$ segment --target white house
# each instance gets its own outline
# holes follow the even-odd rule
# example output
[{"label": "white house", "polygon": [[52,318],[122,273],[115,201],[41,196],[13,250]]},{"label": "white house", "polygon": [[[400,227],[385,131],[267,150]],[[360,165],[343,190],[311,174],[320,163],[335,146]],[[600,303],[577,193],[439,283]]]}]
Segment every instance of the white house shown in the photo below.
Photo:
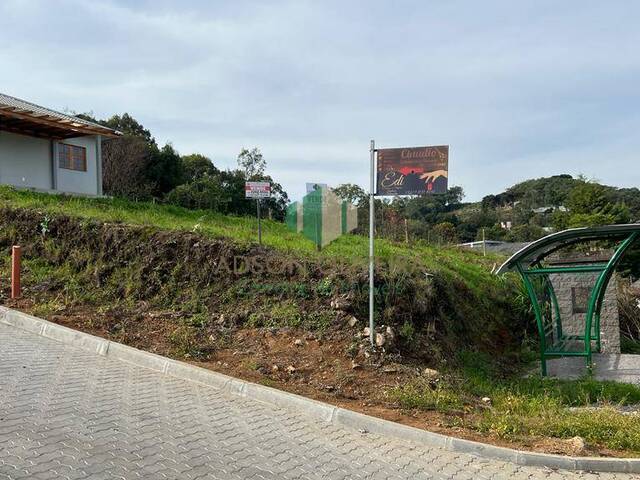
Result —
[{"label": "white house", "polygon": [[73,193],[94,196],[102,195],[102,139],[106,137],[115,137],[121,133],[98,124],[65,114],[7,95],[0,93],[0,183],[43,191]]}]

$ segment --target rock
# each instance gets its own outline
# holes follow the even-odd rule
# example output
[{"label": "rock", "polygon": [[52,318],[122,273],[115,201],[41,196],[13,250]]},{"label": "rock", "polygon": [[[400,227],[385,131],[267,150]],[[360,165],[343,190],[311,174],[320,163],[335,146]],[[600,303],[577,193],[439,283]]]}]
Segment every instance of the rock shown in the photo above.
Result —
[{"label": "rock", "polygon": [[423,371],[422,375],[428,379],[433,380],[437,379],[440,375],[438,371],[434,369],[429,368],[425,368]]},{"label": "rock", "polygon": [[355,327],[358,323],[358,319],[355,317],[353,316],[352,315],[348,321],[349,328],[350,327]]},{"label": "rock", "polygon": [[377,333],[376,332],[375,341],[376,345],[379,347],[380,347],[384,346],[386,342],[386,338],[383,334]]},{"label": "rock", "polygon": [[302,346],[304,343],[301,339],[297,339],[294,341],[294,345],[298,346]]},{"label": "rock", "polygon": [[354,369],[360,369],[361,367],[361,365],[355,361],[352,361],[351,364],[351,368]]},{"label": "rock", "polygon": [[344,296],[340,296],[338,297],[334,297],[331,301],[330,306],[335,310],[342,310],[346,309],[349,305],[349,303],[345,297]]},{"label": "rock", "polygon": [[290,365],[286,368],[286,371],[290,374],[292,374],[296,372],[296,368],[294,366]]},{"label": "rock", "polygon": [[387,326],[385,332],[385,337],[387,342],[392,343],[394,342],[396,337],[395,333],[392,328],[393,327]]},{"label": "rock", "polygon": [[585,439],[579,436],[574,437],[564,441],[572,450],[575,455],[579,455],[584,453],[587,449],[587,445]]}]

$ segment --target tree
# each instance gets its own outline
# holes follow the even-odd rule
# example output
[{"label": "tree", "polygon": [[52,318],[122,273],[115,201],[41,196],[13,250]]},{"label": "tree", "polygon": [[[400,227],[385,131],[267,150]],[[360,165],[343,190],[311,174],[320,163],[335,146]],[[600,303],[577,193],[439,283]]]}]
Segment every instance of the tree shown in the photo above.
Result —
[{"label": "tree", "polygon": [[577,186],[570,192],[568,200],[568,207],[572,214],[591,214],[604,208],[609,202],[606,190],[603,186],[593,183],[584,183],[584,184]]},{"label": "tree", "polygon": [[182,160],[180,156],[169,142],[160,150],[152,150],[151,158],[147,171],[147,177],[154,189],[153,191],[154,195],[161,197],[183,183],[184,175]]},{"label": "tree", "polygon": [[141,138],[129,136],[124,136],[103,141],[103,187],[106,194],[140,200],[148,199],[151,195],[153,187],[149,182],[146,175],[146,170],[149,163],[151,152],[146,142]]},{"label": "tree", "polygon": [[262,154],[258,148],[254,148],[250,150],[243,148],[240,152],[237,159],[239,167],[243,170],[248,180],[256,180],[265,175],[264,174],[266,169],[266,162],[264,159]]},{"label": "tree", "polygon": [[223,188],[221,180],[217,174],[212,176],[204,176],[185,184],[179,185],[166,195],[166,202],[191,209],[209,209],[220,212],[227,212],[230,199],[227,191]]},{"label": "tree", "polygon": [[361,206],[368,202],[368,195],[363,188],[358,185],[354,184],[346,183],[348,184],[342,184],[337,187],[333,189],[333,194],[334,193],[340,198],[356,206]]},{"label": "tree", "polygon": [[158,147],[155,140],[148,129],[147,129],[133,117],[127,113],[122,114],[124,115],[114,115],[107,120],[98,122],[108,127],[121,132],[126,135],[142,138],[150,147]]},{"label": "tree", "polygon": [[515,226],[505,235],[504,239],[511,242],[528,242],[536,240],[546,235],[548,233],[537,225],[532,225],[529,224],[525,225],[519,225]]},{"label": "tree", "polygon": [[434,225],[438,223],[447,222],[456,224],[458,223],[453,212],[460,207],[460,202],[464,195],[463,189],[457,185],[448,189],[447,193],[440,195],[428,195],[416,197],[406,200],[405,205],[405,217],[412,219],[422,221],[430,225]]},{"label": "tree", "polygon": [[185,182],[191,182],[206,176],[212,176],[220,172],[213,164],[213,162],[207,157],[201,154],[190,154],[182,157],[184,176]]},{"label": "tree", "polygon": [[433,228],[432,231],[434,235],[440,242],[447,243],[453,243],[457,241],[457,234],[456,230],[455,225],[449,222],[444,222],[436,224]]},{"label": "tree", "polygon": [[628,208],[623,203],[616,203],[612,197],[612,193],[607,187],[594,183],[585,183],[573,189],[569,197],[568,207],[569,205],[570,215],[567,221],[568,226],[573,227],[626,223],[630,220],[630,213]]}]

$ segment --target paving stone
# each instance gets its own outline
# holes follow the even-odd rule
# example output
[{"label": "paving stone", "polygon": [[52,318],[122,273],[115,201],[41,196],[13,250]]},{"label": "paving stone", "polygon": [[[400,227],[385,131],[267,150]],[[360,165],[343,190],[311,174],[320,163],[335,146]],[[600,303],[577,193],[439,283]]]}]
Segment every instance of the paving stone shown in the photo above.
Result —
[{"label": "paving stone", "polygon": [[499,479],[631,480],[633,475],[553,471],[488,460],[373,434],[362,435],[358,432],[312,419],[300,413],[225,393],[210,387],[173,378],[157,372],[98,355],[0,324],[0,419],[0,480],[24,478],[157,479],[222,479],[226,480],[269,479],[341,479],[410,480],[433,479],[480,480]]}]

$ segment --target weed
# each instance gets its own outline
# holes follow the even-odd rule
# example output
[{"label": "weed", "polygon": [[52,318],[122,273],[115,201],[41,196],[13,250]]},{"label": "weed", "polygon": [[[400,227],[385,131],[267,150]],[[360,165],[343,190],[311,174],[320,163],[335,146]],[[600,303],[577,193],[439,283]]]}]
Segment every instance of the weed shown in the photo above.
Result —
[{"label": "weed", "polygon": [[405,321],[399,330],[399,334],[401,338],[405,341],[409,343],[413,341],[415,336],[415,328],[412,322],[408,321]]},{"label": "weed", "polygon": [[201,329],[205,328],[210,322],[210,316],[205,312],[201,312],[190,316],[185,319],[185,324],[189,326]]},{"label": "weed", "polygon": [[59,313],[65,310],[65,305],[57,299],[53,299],[34,305],[32,312],[37,317],[47,318],[54,314]]},{"label": "weed", "polygon": [[211,342],[203,340],[199,335],[196,327],[185,325],[181,325],[174,329],[169,336],[169,340],[173,347],[173,354],[180,357],[200,359],[207,358],[213,352],[214,348]]},{"label": "weed", "polygon": [[333,285],[331,279],[327,278],[324,278],[317,284],[316,291],[318,295],[327,297],[332,295],[333,293]]},{"label": "weed", "polygon": [[390,398],[401,406],[401,408],[408,409],[434,410],[442,412],[449,412],[462,410],[463,404],[463,400],[459,393],[449,386],[440,382],[433,383],[422,379],[416,381],[402,386],[396,387],[389,392]]},{"label": "weed", "polygon": [[247,359],[242,362],[243,367],[248,370],[257,371],[260,367],[260,365],[256,360],[252,359]]}]

